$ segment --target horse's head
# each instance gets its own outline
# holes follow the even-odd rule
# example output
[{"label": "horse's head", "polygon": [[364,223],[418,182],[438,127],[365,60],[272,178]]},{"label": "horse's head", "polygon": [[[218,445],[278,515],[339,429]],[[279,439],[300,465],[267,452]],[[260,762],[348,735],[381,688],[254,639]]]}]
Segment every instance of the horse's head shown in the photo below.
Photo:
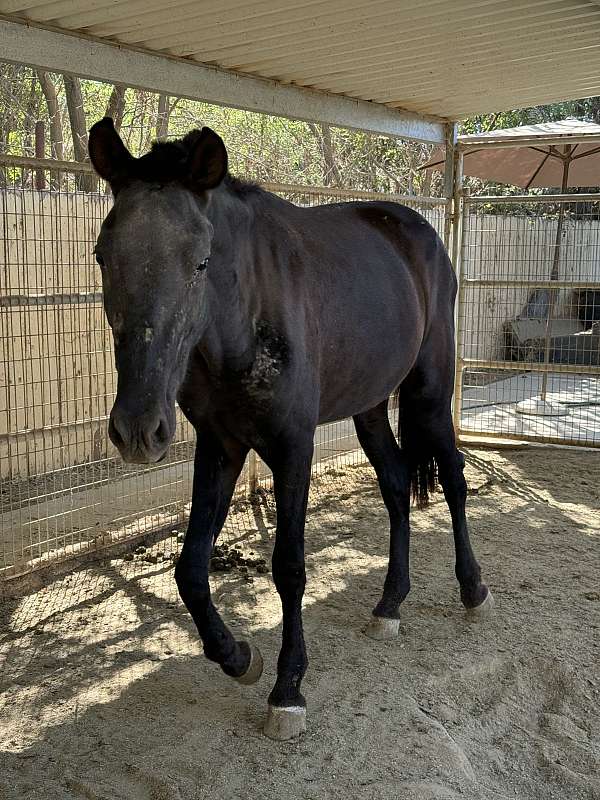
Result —
[{"label": "horse's head", "polygon": [[210,191],[220,184],[227,172],[227,153],[222,140],[212,130],[193,131],[181,141],[157,145],[145,156],[137,160],[129,153],[109,118],[95,124],[90,132],[89,150],[92,163],[98,174],[108,182],[115,197],[114,205],[102,225],[94,253],[101,268],[105,311],[113,334],[118,377],[117,394],[110,417],[109,435],[125,460],[133,462],[156,462],[165,455],[175,432],[175,398],[184,377],[190,353],[208,323],[205,297],[213,231],[206,214]]}]

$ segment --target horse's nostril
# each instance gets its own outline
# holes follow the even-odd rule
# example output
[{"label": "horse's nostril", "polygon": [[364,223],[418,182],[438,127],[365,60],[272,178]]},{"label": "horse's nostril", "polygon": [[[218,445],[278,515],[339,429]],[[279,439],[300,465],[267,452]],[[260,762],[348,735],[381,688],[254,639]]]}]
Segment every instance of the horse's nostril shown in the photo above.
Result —
[{"label": "horse's nostril", "polygon": [[114,445],[118,448],[124,446],[125,442],[124,437],[119,429],[116,419],[113,414],[110,419],[109,424],[109,436]]},{"label": "horse's nostril", "polygon": [[153,422],[147,426],[145,431],[142,435],[143,440],[147,448],[151,451],[157,448],[164,447],[170,441],[170,434],[167,422],[162,416],[157,422]]},{"label": "horse's nostril", "polygon": [[170,437],[168,426],[165,420],[161,418],[155,431],[154,434],[155,439],[159,442],[164,443],[168,441]]}]

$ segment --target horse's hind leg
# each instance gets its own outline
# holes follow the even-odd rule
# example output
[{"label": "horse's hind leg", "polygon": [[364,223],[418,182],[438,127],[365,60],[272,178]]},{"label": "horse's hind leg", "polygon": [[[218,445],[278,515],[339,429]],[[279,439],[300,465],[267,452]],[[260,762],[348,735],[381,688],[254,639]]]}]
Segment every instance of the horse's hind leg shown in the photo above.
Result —
[{"label": "horse's hind leg", "polygon": [[365,632],[374,639],[387,639],[397,635],[399,628],[399,606],[410,590],[409,569],[409,535],[410,475],[407,457],[399,448],[389,424],[386,401],[373,409],[354,417],[355,426],[360,443],[376,472],[382,496],[390,516],[390,540],[389,563],[382,597],[373,612],[373,617]]},{"label": "horse's hind leg", "polygon": [[400,424],[402,447],[410,460],[413,477],[420,472],[420,477],[415,480],[419,490],[423,491],[423,473],[428,471],[435,461],[438,474],[451,515],[456,556],[455,572],[460,586],[461,599],[471,617],[483,616],[493,605],[493,598],[487,587],[481,580],[481,571],[471,546],[466,517],[467,485],[463,473],[465,457],[457,450],[450,406],[451,390],[447,388],[448,381],[441,380],[434,370],[416,369],[402,385],[400,392]]},{"label": "horse's hind leg", "polygon": [[481,580],[481,570],[473,551],[468,531],[465,508],[466,504],[467,486],[463,473],[464,465],[464,457],[455,447],[438,456],[439,477],[452,519],[456,558],[455,572],[460,586],[461,599],[470,616],[483,617],[493,606],[493,596],[487,587]]}]

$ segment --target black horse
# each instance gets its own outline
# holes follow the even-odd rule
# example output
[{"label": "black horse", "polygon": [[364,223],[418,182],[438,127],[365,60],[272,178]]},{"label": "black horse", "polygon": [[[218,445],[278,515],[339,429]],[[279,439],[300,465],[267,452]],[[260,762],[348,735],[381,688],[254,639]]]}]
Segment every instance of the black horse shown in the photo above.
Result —
[{"label": "black horse", "polygon": [[[275,738],[288,738],[305,729],[305,702],[299,687],[308,666],[300,611],[305,584],[304,529],[316,424],[353,416],[359,441],[375,469],[390,518],[391,534],[388,571],[383,590],[366,632],[379,640],[398,634],[399,607],[409,591],[409,511],[411,491],[423,505],[438,476],[452,516],[457,573],[463,605],[476,614],[486,612],[493,603],[470,545],[465,514],[464,460],[456,447],[450,409],[453,388],[455,275],[442,243],[429,223],[413,210],[390,202],[357,202],[304,209],[227,174],[227,151],[220,137],[208,128],[193,131],[180,140],[156,144],[144,157],[133,159],[107,117],[92,127],[89,140],[90,158],[98,174],[110,184],[116,200],[101,229],[95,252],[102,271],[105,310],[113,333],[119,385],[109,424],[110,437],[127,462],[156,462],[164,457],[174,434],[176,401],[197,432],[192,509],[175,576],[179,592],[198,628],[206,656],[243,684],[258,680],[263,666],[259,651],[233,638],[210,599],[208,571],[212,548],[225,520],[236,482],[251,447],[272,469],[277,510],[277,529],[273,555],[273,578],[282,603],[283,629],[277,681],[270,695],[265,733]],[[388,423],[387,400],[398,389],[401,448]]]}]

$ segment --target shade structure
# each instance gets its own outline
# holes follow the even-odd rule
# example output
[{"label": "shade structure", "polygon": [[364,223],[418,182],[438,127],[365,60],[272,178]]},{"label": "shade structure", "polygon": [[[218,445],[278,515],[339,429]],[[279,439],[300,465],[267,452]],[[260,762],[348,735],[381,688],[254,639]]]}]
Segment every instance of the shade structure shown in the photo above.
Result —
[{"label": "shade structure", "polygon": [[[566,119],[561,121],[496,130],[480,134],[463,135],[458,137],[458,142],[464,155],[463,170],[465,175],[512,185],[528,190],[532,188],[558,188],[593,187],[600,185],[600,125],[575,119]],[[422,169],[443,169],[445,156],[443,148],[437,148]]]},{"label": "shade structure", "polygon": [[[600,5],[597,0],[347,0],[79,0],[0,0],[0,53],[4,59],[29,62],[41,68],[136,85],[131,66],[145,53],[161,59],[147,59],[141,87],[184,96],[184,87],[172,81],[158,90],[159,75],[164,68],[173,77],[173,59],[227,71],[234,84],[243,85],[248,94],[261,94],[260,85],[244,80],[250,76],[285,86],[310,88],[329,96],[342,96],[449,121],[487,113],[600,95]],[[194,79],[204,85],[195,91],[206,92],[213,80],[206,69]],[[86,43],[74,58],[73,38]],[[26,26],[21,37],[12,22]],[[135,54],[124,66],[124,53]],[[256,108],[252,97],[246,102]]]}]

